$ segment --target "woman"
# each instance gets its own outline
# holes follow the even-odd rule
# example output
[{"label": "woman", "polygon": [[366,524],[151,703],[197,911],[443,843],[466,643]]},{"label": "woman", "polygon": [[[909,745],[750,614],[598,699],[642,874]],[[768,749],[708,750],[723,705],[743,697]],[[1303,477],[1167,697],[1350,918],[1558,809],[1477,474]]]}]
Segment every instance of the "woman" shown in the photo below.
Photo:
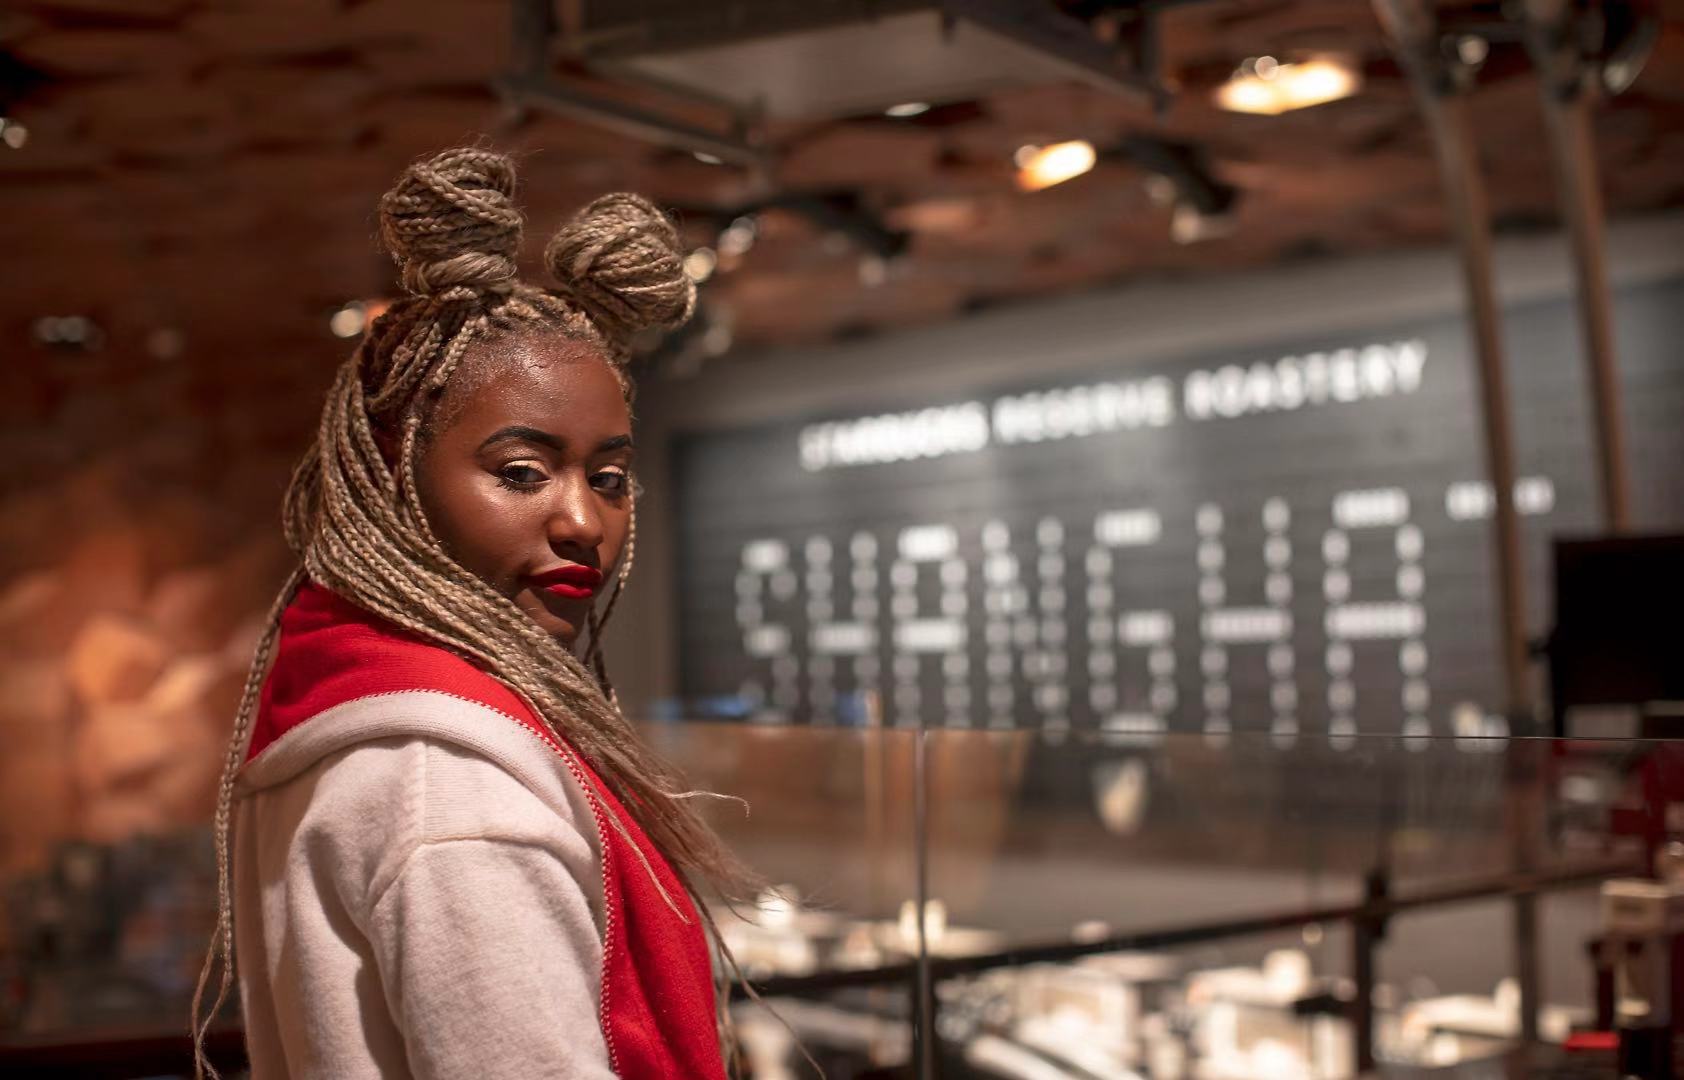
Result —
[{"label": "woman", "polygon": [[[201,1077],[203,1032],[229,991],[235,948],[254,1077],[719,1077],[724,1076],[702,883],[738,895],[741,872],[615,706],[598,637],[632,566],[634,495],[626,343],[638,330],[684,322],[695,302],[672,224],[640,197],[614,194],[593,202],[549,242],[544,258],[557,286],[545,291],[516,280],[521,227],[510,160],[478,148],[449,151],[408,169],[381,203],[381,232],[409,293],[376,322],[330,388],[316,440],[297,469],[285,501],[286,538],[303,563],[284,587],[254,660],[227,758],[216,815],[221,911],[194,1005]],[[222,978],[208,1014],[200,1003],[218,956]]]}]

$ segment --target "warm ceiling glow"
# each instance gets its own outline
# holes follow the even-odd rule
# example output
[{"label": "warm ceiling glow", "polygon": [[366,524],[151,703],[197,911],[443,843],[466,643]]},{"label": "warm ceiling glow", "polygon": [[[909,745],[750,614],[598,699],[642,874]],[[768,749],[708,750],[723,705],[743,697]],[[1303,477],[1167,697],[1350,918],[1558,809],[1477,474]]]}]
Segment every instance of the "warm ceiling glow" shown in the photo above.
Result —
[{"label": "warm ceiling glow", "polygon": [[1339,60],[1323,58],[1294,63],[1280,63],[1272,57],[1265,56],[1248,60],[1216,92],[1217,103],[1226,110],[1263,115],[1274,115],[1339,99],[1354,94],[1360,85],[1360,76],[1350,64]]},{"label": "warm ceiling glow", "polygon": [[330,316],[329,325],[331,332],[336,336],[343,338],[352,338],[361,335],[372,325],[374,321],[390,307],[390,301],[383,299],[377,299],[366,301],[350,301]]},{"label": "warm ceiling glow", "polygon": [[1096,160],[1096,151],[1090,142],[1075,140],[1042,146],[1026,146],[1019,149],[1014,158],[1018,167],[1017,182],[1021,189],[1027,191],[1040,190],[1071,179],[1092,169]]},{"label": "warm ceiling glow", "polygon": [[359,303],[350,303],[335,311],[329,321],[330,330],[336,336],[343,338],[351,338],[362,334],[366,324],[366,318],[363,306]]},{"label": "warm ceiling glow", "polygon": [[683,262],[684,269],[688,277],[696,284],[704,283],[711,278],[717,266],[718,260],[714,250],[705,246],[696,248],[686,255]]}]

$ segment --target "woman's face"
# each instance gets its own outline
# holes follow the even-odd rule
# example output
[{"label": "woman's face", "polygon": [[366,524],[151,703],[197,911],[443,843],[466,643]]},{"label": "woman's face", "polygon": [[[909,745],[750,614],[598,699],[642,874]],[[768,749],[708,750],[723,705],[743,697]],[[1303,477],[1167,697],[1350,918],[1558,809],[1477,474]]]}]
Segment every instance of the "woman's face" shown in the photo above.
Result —
[{"label": "woman's face", "polygon": [[454,559],[529,614],[545,631],[570,646],[587,624],[587,613],[611,576],[627,537],[631,511],[632,446],[629,411],[615,374],[593,345],[552,334],[531,334],[495,342],[495,355],[465,356],[463,377],[451,380],[437,414],[440,424],[417,452],[417,485],[423,508],[436,535]]}]

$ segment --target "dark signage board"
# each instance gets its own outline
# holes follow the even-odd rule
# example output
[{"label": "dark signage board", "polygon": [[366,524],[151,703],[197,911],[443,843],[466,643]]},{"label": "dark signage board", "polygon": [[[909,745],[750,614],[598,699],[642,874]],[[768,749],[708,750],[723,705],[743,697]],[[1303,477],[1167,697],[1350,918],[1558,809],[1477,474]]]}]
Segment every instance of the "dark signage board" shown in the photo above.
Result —
[{"label": "dark signage board", "polygon": [[[689,709],[741,711],[766,721],[855,722],[863,691],[878,695],[887,724],[1104,729],[1133,733],[1270,730],[1282,741],[1373,734],[1499,734],[1490,514],[1470,345],[1461,319],[1443,318],[1158,363],[1140,361],[1119,334],[1116,365],[1075,380],[1037,381],[1028,355],[1023,383],[956,400],[916,401],[883,413],[799,417],[774,426],[689,436],[676,447],[683,692]],[[1547,627],[1548,538],[1593,531],[1597,517],[1589,412],[1573,309],[1562,301],[1513,308],[1506,321],[1521,476],[1515,494],[1526,534],[1533,632]],[[1677,528],[1684,519],[1684,283],[1630,288],[1617,301],[1617,328],[1640,525]]]}]

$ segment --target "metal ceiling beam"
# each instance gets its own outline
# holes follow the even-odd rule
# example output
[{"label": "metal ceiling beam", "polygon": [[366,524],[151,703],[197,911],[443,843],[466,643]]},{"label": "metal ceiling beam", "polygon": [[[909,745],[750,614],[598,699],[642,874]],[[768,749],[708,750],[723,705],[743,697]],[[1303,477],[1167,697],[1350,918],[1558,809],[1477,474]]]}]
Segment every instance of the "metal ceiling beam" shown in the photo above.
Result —
[{"label": "metal ceiling beam", "polygon": [[643,140],[714,157],[720,161],[750,167],[766,164],[766,152],[750,143],[740,134],[748,125],[742,116],[735,117],[737,131],[723,132],[691,125],[662,114],[576,89],[557,80],[551,72],[551,49],[557,27],[549,0],[511,0],[513,72],[495,80],[497,91],[515,108],[540,108],[571,117]]},{"label": "metal ceiling beam", "polygon": [[723,162],[750,167],[758,166],[766,162],[766,153],[740,138],[681,123],[668,117],[609,99],[582,92],[550,79],[533,80],[517,76],[506,76],[496,81],[498,89],[514,106],[539,108],[578,119],[643,140],[714,157]]},{"label": "metal ceiling beam", "polygon": [[1157,90],[1146,76],[1122,64],[1118,52],[1097,38],[1086,23],[1063,14],[1045,0],[941,0],[940,9],[948,18],[965,21],[1026,46],[1062,66],[1075,77],[1147,105],[1157,101]]}]

